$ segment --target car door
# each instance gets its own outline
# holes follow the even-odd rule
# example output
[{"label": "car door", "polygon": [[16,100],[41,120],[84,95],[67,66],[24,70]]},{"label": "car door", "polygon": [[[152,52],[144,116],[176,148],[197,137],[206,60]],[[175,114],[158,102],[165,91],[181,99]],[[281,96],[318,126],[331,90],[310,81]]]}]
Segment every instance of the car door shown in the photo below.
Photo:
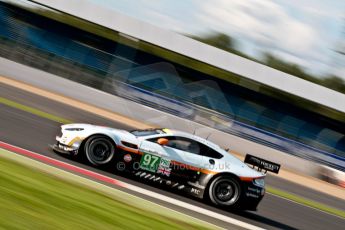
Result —
[{"label": "car door", "polygon": [[[142,141],[140,147],[140,151],[144,154],[140,163],[141,167],[146,170],[153,172],[163,170],[164,172],[168,170],[170,175],[172,167],[174,170],[176,175],[190,175],[190,171],[194,168],[200,167],[200,165],[202,162],[202,157],[196,153],[200,152],[199,151],[199,146],[197,142],[188,138],[175,136],[162,136]],[[157,165],[157,161],[162,160],[169,160],[170,168],[168,169],[166,165]],[[165,145],[159,145],[157,142],[159,138],[164,138],[168,139],[168,143]],[[154,161],[157,155],[161,159]],[[148,163],[152,166],[147,167]]]},{"label": "car door", "polygon": [[168,148],[174,149],[174,151],[179,151],[179,158],[180,156],[179,162],[182,163],[187,164],[185,165],[196,167],[200,167],[200,166],[202,162],[202,157],[200,154],[201,149],[200,144],[200,143],[196,141],[189,138],[178,136],[173,136],[175,137],[170,137],[169,143],[165,146],[168,150]]},{"label": "car door", "polygon": [[183,161],[184,152],[178,149],[168,147],[157,143],[159,138],[173,139],[169,136],[161,136],[159,137],[152,138],[145,140],[143,140],[139,146],[139,151],[143,153],[140,162],[140,168],[151,172],[167,176],[169,177],[171,173],[173,166],[172,162],[179,162]]},{"label": "car door", "polygon": [[[167,157],[168,155],[171,160],[177,161],[179,163],[185,164],[191,166],[199,167],[202,162],[202,158],[199,154],[200,150],[199,143],[191,139],[183,137],[177,136],[167,136],[163,138],[168,139],[168,143],[165,145],[160,147],[160,149]],[[157,139],[152,139],[148,141],[155,143],[153,144],[157,144]]]},{"label": "car door", "polygon": [[168,144],[164,146],[167,151],[172,152],[176,152],[178,157],[173,167],[173,174],[181,180],[193,181],[197,180],[197,179],[200,174],[200,169],[203,159],[203,157],[199,155],[200,151],[200,147],[198,142],[189,138],[177,136],[169,138]]}]

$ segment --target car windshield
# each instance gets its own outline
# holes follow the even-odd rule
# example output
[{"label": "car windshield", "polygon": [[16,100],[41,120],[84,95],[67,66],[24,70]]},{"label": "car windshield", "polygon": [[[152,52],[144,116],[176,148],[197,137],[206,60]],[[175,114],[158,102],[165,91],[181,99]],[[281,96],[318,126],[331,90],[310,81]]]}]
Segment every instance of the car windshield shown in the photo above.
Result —
[{"label": "car windshield", "polygon": [[133,130],[129,132],[136,136],[147,136],[159,134],[165,134],[164,130],[162,129],[146,129],[142,130]]}]

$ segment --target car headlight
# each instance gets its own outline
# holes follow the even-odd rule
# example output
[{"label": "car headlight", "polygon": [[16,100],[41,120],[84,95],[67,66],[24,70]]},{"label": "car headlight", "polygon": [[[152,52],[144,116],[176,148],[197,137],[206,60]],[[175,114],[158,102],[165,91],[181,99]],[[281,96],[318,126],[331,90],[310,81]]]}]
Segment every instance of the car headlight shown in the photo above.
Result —
[{"label": "car headlight", "polygon": [[65,128],[65,130],[70,131],[82,131],[85,129],[83,128]]},{"label": "car headlight", "polygon": [[263,188],[265,187],[265,182],[264,178],[256,178],[258,179],[254,179],[253,182],[256,186]]}]

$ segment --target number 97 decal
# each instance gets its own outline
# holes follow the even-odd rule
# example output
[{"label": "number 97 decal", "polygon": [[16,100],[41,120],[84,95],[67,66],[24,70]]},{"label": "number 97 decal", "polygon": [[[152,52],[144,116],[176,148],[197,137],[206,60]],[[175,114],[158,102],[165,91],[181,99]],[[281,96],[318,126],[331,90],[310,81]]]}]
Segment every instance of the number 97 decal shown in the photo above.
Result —
[{"label": "number 97 decal", "polygon": [[152,172],[156,172],[160,163],[161,157],[147,153],[144,153],[143,157],[141,159],[140,164],[140,168],[141,168],[148,171]]}]

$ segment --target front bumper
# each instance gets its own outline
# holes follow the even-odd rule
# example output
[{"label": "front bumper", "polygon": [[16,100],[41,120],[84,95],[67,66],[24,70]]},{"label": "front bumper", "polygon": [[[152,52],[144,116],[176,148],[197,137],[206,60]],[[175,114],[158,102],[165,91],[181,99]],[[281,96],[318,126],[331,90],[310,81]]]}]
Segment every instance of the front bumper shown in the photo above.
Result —
[{"label": "front bumper", "polygon": [[62,143],[57,142],[56,144],[50,146],[53,150],[59,153],[69,155],[76,155],[78,153],[78,149],[75,149],[69,146],[61,144]]}]

